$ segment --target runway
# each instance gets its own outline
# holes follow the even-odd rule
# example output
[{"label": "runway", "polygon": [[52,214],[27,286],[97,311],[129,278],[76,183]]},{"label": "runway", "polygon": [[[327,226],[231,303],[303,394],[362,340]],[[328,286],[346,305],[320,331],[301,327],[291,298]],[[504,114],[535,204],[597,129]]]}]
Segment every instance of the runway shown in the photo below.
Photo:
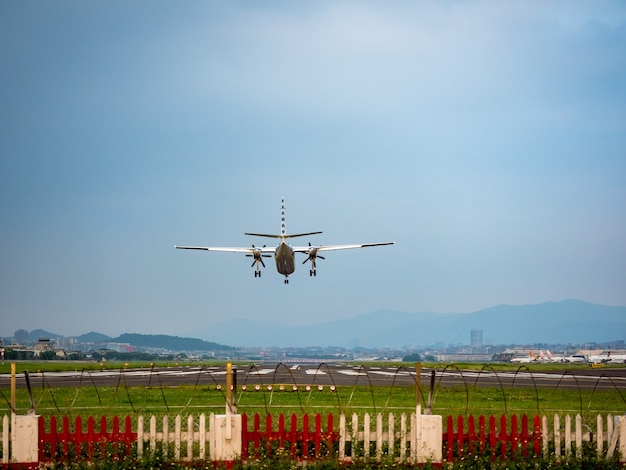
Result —
[{"label": "runway", "polygon": [[[307,387],[324,386],[344,387],[367,386],[414,386],[416,382],[416,371],[414,367],[366,367],[337,364],[263,364],[232,367],[236,372],[235,382],[238,389],[259,386]],[[581,390],[626,390],[626,368],[585,369],[561,371],[527,371],[459,370],[453,367],[442,369],[421,369],[421,385],[426,388],[430,387],[431,375],[435,370],[434,386],[453,387],[496,387],[508,389],[513,387],[554,388]],[[184,366],[145,368],[126,368],[95,370],[81,370],[57,372],[35,372],[29,373],[31,387],[80,387],[85,386],[108,387],[125,386],[152,387],[185,385],[224,386],[226,382],[226,365],[210,367]],[[0,389],[10,389],[10,374],[0,374]],[[25,374],[16,375],[17,387],[26,387]]]}]

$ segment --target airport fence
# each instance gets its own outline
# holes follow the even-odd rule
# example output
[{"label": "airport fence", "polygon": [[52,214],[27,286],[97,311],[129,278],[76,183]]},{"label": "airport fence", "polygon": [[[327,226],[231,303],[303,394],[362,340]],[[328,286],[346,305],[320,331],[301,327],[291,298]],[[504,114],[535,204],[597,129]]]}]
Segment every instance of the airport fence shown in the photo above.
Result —
[{"label": "airport fence", "polygon": [[[422,456],[418,455],[421,440],[426,439],[415,414],[359,415],[355,413],[351,415],[280,416],[276,422],[271,415],[241,415],[240,435],[228,438],[240,446],[237,454],[242,461],[254,461],[265,458],[282,458],[297,461],[337,460],[341,462],[368,461],[417,462]],[[598,461],[612,459],[618,455],[624,463],[626,454],[626,416],[598,415],[595,427],[583,426],[581,415],[557,415],[551,416],[468,416],[447,416],[437,438],[439,449],[429,454],[433,463],[452,463],[474,459],[485,461],[513,461],[523,459],[576,459],[593,454]],[[220,426],[215,415],[164,416],[159,423],[153,415],[146,422],[142,415],[133,422],[130,417],[113,419],[88,417],[86,423],[78,416],[74,421],[64,417],[59,421],[52,418],[47,426],[43,417],[37,417],[37,461],[31,465],[84,461],[139,459],[146,455],[158,453],[164,461],[183,462],[214,460]],[[10,418],[5,415],[3,421],[1,465],[8,469],[14,462],[10,458],[15,441],[11,439]]]},{"label": "airport fence", "polygon": [[[530,370],[523,365],[511,370],[495,370],[490,364],[474,370],[460,369],[454,365],[422,372],[425,377],[431,374],[430,384],[419,381],[415,368],[408,365],[375,367],[345,365],[342,369],[323,363],[303,374],[287,364],[267,365],[251,365],[233,387],[233,394],[241,411],[275,414],[293,411],[299,414],[369,412],[412,412],[418,399],[431,410],[440,414],[475,414],[493,415],[569,413],[581,414],[587,421],[599,413],[621,414],[626,408],[626,374],[616,375],[609,370],[592,374],[584,367],[562,371]],[[56,372],[39,371],[30,374],[29,397],[24,377],[18,376],[15,410],[9,398],[8,381],[0,376],[0,412],[24,412],[32,408],[42,415],[72,416],[102,413],[108,415],[170,414],[219,411],[223,408],[226,396],[224,367],[162,367],[130,368],[123,366],[118,369],[90,369]]]},{"label": "airport fence", "polygon": [[[0,392],[11,413],[39,412],[37,458],[49,463],[75,455],[93,459],[106,455],[133,459],[156,451],[173,460],[209,459],[215,442],[215,415],[223,411],[229,389],[242,415],[241,455],[251,459],[275,449],[299,460],[326,458],[351,459],[390,458],[400,460],[415,458],[418,432],[414,419],[417,402],[424,403],[424,412],[443,416],[440,449],[442,461],[454,462],[472,456],[491,459],[507,459],[519,455],[568,457],[590,452],[602,459],[619,452],[626,456],[624,421],[615,421],[626,409],[626,377],[603,372],[589,375],[585,369],[556,372],[532,371],[523,365],[514,370],[496,371],[490,366],[464,371],[453,365],[430,371],[430,385],[422,385],[420,371],[410,366],[391,367],[337,366],[322,364],[304,373],[287,364],[253,366],[228,388],[223,367],[128,368],[37,373],[17,384],[15,407],[8,401],[8,389]],[[8,463],[12,454],[11,425],[6,414],[3,419],[1,463]],[[564,390],[570,395],[566,403],[552,400]],[[183,387],[170,381],[174,376],[186,378]],[[23,392],[26,383],[30,397]],[[101,415],[114,418],[94,418]]]}]

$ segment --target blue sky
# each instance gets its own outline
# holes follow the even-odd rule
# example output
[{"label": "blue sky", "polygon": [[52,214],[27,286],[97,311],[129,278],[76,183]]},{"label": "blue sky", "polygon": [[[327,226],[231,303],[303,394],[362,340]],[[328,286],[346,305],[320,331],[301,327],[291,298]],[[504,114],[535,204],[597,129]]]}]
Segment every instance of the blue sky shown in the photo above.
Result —
[{"label": "blue sky", "polygon": [[[0,335],[39,328],[71,336],[93,331],[116,335],[127,332],[188,335],[228,320],[264,319],[289,325],[311,324],[383,309],[417,312],[469,312],[498,304],[521,304],[573,298],[609,305],[626,305],[626,4],[622,1],[578,2],[477,1],[413,2],[81,2],[5,2],[0,3],[0,315]],[[396,240],[396,246],[328,253],[312,279],[300,262],[287,287],[270,263],[261,279],[254,278],[249,259],[237,254],[179,251],[173,245],[245,246],[268,241],[244,236],[244,232],[279,232],[281,196],[286,198],[288,232],[324,231],[302,243],[336,244]],[[229,338],[205,338],[229,345]]]}]

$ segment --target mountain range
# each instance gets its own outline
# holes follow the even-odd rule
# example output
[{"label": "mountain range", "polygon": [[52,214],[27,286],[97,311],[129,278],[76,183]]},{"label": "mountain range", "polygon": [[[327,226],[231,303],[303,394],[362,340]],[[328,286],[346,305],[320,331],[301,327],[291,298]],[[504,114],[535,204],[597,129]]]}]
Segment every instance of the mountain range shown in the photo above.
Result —
[{"label": "mountain range", "polygon": [[[531,305],[500,305],[469,313],[412,313],[399,311],[381,310],[349,318],[309,325],[289,326],[274,322],[248,320],[244,322],[231,321],[196,329],[187,337],[163,335],[124,334],[114,338],[93,331],[75,338],[81,343],[128,343],[136,347],[149,348],[159,347],[175,351],[227,351],[237,347],[325,347],[334,346],[348,348],[396,348],[459,345],[470,344],[470,330],[482,330],[483,344],[575,344],[617,342],[626,340],[626,307],[599,305],[577,300],[565,300]],[[33,330],[29,335],[31,342],[41,338],[60,338],[64,336],[42,330]]]},{"label": "mountain range", "polygon": [[459,344],[470,344],[470,333],[472,329],[483,330],[484,344],[580,344],[594,342],[601,343],[626,339],[626,306],[604,306],[576,300],[564,300],[531,305],[499,305],[474,312],[461,314],[415,313],[386,310],[380,310],[351,318],[316,324],[299,326],[289,326],[263,321],[227,322],[196,330],[194,335],[237,346],[312,346],[369,347],[396,347]]},{"label": "mountain range", "polygon": [[[129,344],[136,347],[143,348],[160,348],[175,351],[229,351],[235,349],[234,347],[210,342],[195,338],[184,338],[176,336],[164,335],[149,335],[130,333],[126,333],[114,338],[97,332],[91,332],[74,338],[81,343],[114,343]],[[29,341],[34,342],[41,338],[57,339],[64,336],[39,329],[29,332]]]}]

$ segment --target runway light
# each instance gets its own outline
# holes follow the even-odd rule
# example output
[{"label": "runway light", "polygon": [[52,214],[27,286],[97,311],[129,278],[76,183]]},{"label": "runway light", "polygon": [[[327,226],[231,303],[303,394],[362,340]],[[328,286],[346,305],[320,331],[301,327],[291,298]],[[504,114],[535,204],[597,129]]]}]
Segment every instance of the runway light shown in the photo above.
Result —
[{"label": "runway light", "polygon": [[308,384],[305,388],[306,391],[310,391],[311,389],[311,388]]},{"label": "runway light", "polygon": [[323,391],[324,388],[323,385],[319,385],[318,388],[319,391]]},{"label": "runway light", "polygon": [[272,385],[268,385],[267,388],[268,391],[271,391],[272,389]]},{"label": "runway light", "polygon": [[284,391],[284,385],[280,385],[279,388],[280,391]]},{"label": "runway light", "polygon": [[293,384],[292,389],[294,392],[297,391],[298,391],[298,389],[297,385],[294,385]]},{"label": "runway light", "polygon": [[246,385],[242,385],[241,388],[242,391],[246,391],[247,387]]},{"label": "runway light", "polygon": [[337,389],[336,388],[335,385],[331,385],[330,387],[330,391],[333,392]]},{"label": "runway light", "polygon": [[218,384],[216,387],[216,388],[219,392],[222,388],[221,384]]},{"label": "runway light", "polygon": [[256,384],[258,385],[255,385],[255,389],[256,391],[260,391],[261,388],[260,385]]}]

